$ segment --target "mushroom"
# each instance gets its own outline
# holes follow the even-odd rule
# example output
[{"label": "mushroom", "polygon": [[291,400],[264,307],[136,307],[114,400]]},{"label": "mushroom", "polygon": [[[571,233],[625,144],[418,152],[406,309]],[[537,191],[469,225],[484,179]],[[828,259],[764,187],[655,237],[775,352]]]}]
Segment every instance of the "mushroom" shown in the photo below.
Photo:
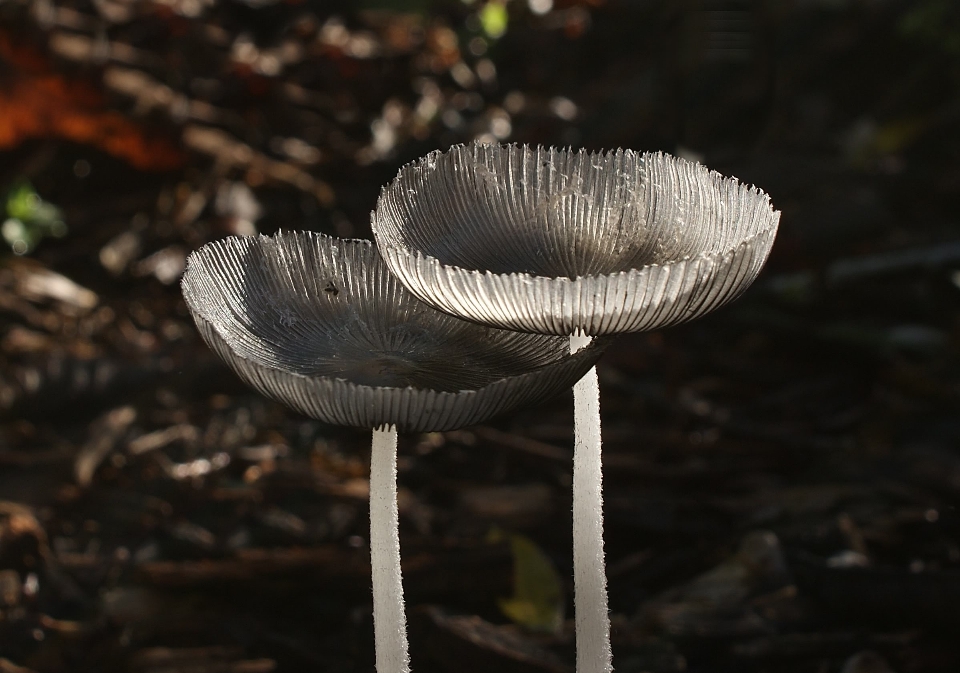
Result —
[{"label": "mushroom", "polygon": [[[433,153],[401,169],[396,179],[383,190],[372,218],[373,231],[387,266],[415,296],[441,310],[481,324],[533,333],[568,335],[573,353],[599,335],[655,329],[693,319],[735,298],[756,278],[772,247],[779,219],[766,193],[698,165],[660,153],[638,153],[628,150],[604,152],[476,143]],[[602,489],[599,391],[595,368],[575,385],[575,444],[573,474],[574,574],[578,672],[612,671],[602,533]]]},{"label": "mushroom", "polygon": [[267,237],[232,237],[211,243],[192,253],[181,285],[186,303],[204,340],[248,385],[304,414],[327,423],[373,429],[370,482],[371,550],[377,671],[393,673],[409,671],[400,564],[396,478],[397,430],[440,431],[476,423],[523,404],[534,403],[571,386],[597,361],[606,343],[571,355],[563,337],[524,334],[481,326],[438,312],[415,298],[388,271],[371,241],[334,239],[320,234],[296,232]]}]

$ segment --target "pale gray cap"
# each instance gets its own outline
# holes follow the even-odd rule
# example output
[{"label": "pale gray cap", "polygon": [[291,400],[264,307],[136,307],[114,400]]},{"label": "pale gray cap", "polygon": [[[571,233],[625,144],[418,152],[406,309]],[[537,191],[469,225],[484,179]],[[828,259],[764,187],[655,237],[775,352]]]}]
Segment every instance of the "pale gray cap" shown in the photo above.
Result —
[{"label": "pale gray cap", "polygon": [[768,258],[780,218],[764,192],[696,164],[661,153],[639,153],[628,150],[604,152],[476,143],[433,153],[404,167],[382,192],[372,218],[373,232],[388,267],[416,297],[443,311],[484,324],[534,333],[598,335],[655,329],[695,318],[733,299],[752,283]]},{"label": "pale gray cap", "polygon": [[393,423],[403,430],[434,431],[466,426],[521,405],[536,402],[572,386],[597,360],[608,343],[602,342],[571,355],[568,338],[520,333],[477,325],[442,313],[417,300],[390,274],[371,241],[343,240],[308,232],[289,232],[270,237],[232,237],[213,242],[192,253],[181,285],[186,303],[204,340],[248,385],[304,414],[329,423],[370,428]]}]

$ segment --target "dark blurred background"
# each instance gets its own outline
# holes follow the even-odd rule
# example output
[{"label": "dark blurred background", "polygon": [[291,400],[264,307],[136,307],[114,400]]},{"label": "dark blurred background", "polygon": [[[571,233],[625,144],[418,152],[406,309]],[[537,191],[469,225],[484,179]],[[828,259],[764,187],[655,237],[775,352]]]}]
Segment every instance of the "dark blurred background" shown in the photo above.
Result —
[{"label": "dark blurred background", "polygon": [[[367,435],[306,420],[245,389],[199,341],[180,298],[178,280],[190,250],[219,237],[298,228],[366,238],[377,194],[402,165],[430,151],[474,139],[606,149],[663,150],[762,187],[783,214],[779,238],[765,273],[740,301],[688,326],[621,338],[600,366],[605,432],[607,547],[616,670],[623,673],[722,672],[900,673],[960,671],[960,415],[960,227],[960,4],[952,0],[343,0],[5,0],[0,15],[0,673],[373,671],[367,530]],[[570,497],[570,396],[473,429],[400,438],[401,533],[414,669],[418,671],[572,672]]]}]

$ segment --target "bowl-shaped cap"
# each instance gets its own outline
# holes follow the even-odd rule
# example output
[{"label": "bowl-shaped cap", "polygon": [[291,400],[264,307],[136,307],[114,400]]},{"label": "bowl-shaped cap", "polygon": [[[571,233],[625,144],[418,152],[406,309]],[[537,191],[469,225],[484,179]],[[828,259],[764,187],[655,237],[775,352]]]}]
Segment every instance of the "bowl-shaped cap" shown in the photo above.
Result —
[{"label": "bowl-shaped cap", "polygon": [[597,360],[606,344],[600,343],[571,355],[567,338],[519,333],[481,326],[441,313],[420,302],[389,273],[371,241],[334,239],[320,234],[296,232],[267,237],[233,237],[211,243],[191,254],[182,283],[185,301],[205,341],[251,386],[307,415],[329,423],[373,428],[392,423],[405,430],[444,430],[472,424],[519,405],[538,401],[573,385]]},{"label": "bowl-shaped cap", "polygon": [[779,219],[766,194],[696,164],[659,153],[640,154],[626,149],[604,153],[477,143],[431,154],[403,168],[396,179],[384,189],[372,217],[373,230],[383,256],[391,271],[419,298],[444,311],[480,323],[529,332],[596,335],[653,329],[698,317],[737,296],[756,278],[772,247]]}]

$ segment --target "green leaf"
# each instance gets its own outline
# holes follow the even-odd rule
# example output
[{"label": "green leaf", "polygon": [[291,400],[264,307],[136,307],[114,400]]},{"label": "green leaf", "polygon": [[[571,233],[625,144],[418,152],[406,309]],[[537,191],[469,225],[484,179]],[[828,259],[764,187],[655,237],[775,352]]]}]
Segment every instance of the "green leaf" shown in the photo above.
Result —
[{"label": "green leaf", "polygon": [[504,3],[497,0],[491,0],[479,11],[479,19],[485,33],[492,39],[496,39],[505,34],[508,24],[508,15],[506,7]]},{"label": "green leaf", "polygon": [[3,223],[0,227],[0,234],[15,254],[27,254],[46,236],[61,237],[65,235],[67,230],[59,208],[43,200],[27,181],[16,185],[7,193],[4,203]]},{"label": "green leaf", "polygon": [[556,569],[549,558],[531,539],[518,534],[510,535],[511,550],[513,558],[514,584],[514,597],[498,600],[498,605],[505,616],[515,623],[533,631],[557,633],[562,626],[564,615],[564,599],[561,579]]}]

